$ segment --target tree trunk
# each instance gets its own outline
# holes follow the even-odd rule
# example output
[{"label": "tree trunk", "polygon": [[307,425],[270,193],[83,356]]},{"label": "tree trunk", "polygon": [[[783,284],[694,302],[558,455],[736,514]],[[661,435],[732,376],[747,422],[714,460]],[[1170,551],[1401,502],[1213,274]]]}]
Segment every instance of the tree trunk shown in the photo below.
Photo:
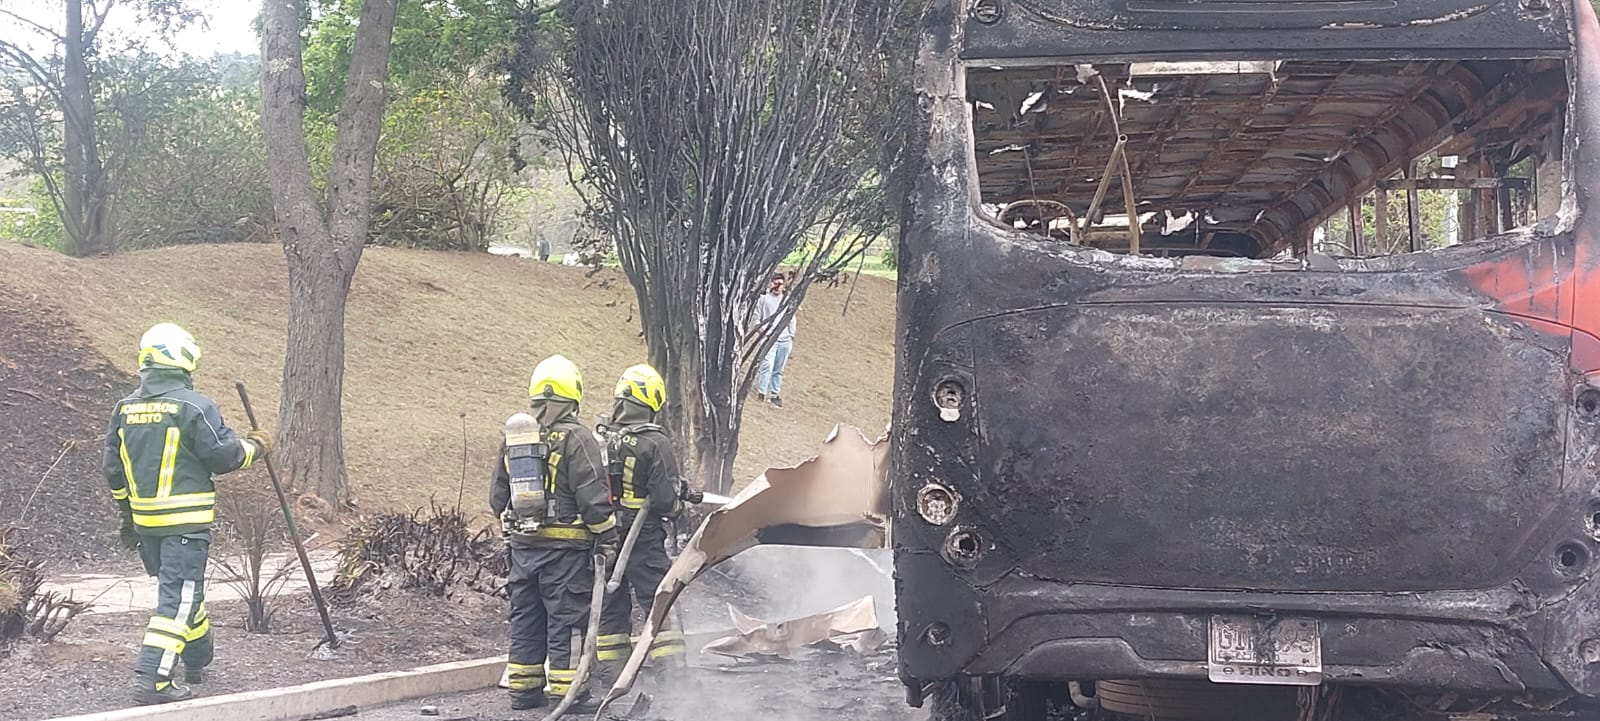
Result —
[{"label": "tree trunk", "polygon": [[686,472],[697,481],[697,487],[717,494],[730,495],[734,484],[733,466],[739,447],[739,419],[742,414],[742,401],[734,394],[737,363],[715,362],[692,350],[685,366],[676,372],[683,387],[682,397],[688,402],[680,404],[680,446],[690,450]]},{"label": "tree trunk", "polygon": [[[651,365],[664,377],[668,392],[662,425],[673,435],[676,447],[688,451],[683,457],[685,477],[697,488],[725,495],[731,491],[733,480],[733,462],[738,449],[738,421],[743,410],[736,393],[737,360],[717,358],[708,348],[716,348],[716,342],[705,342],[701,333],[715,333],[715,323],[702,330],[695,320],[697,308],[678,308],[670,304],[666,283],[650,283],[630,278],[634,288]],[[674,342],[675,338],[698,339],[693,343]]]},{"label": "tree trunk", "polygon": [[300,248],[289,248],[286,253],[290,279],[289,324],[280,409],[280,445],[286,452],[281,466],[291,479],[299,480],[323,498],[341,507],[350,504],[342,441],[342,399],[346,303],[351,276],[340,271],[338,264],[319,254],[296,252]]},{"label": "tree trunk", "polygon": [[106,205],[105,181],[95,148],[95,133],[93,103],[85,55],[87,50],[81,0],[67,0],[66,5],[66,28],[63,47],[62,104],[64,118],[63,151],[63,222],[66,238],[65,251],[70,255],[82,257],[110,250],[110,226]]},{"label": "tree trunk", "polygon": [[269,174],[290,280],[288,331],[279,417],[283,465],[290,473],[290,483],[310,488],[339,507],[351,502],[342,446],[342,391],[345,311],[348,293],[368,231],[372,177],[386,92],[387,69],[397,0],[367,0],[363,3],[344,96],[341,100],[326,205],[319,204],[314,192],[304,129],[305,93],[300,26],[304,0],[267,2],[262,40],[262,122],[268,150]]}]

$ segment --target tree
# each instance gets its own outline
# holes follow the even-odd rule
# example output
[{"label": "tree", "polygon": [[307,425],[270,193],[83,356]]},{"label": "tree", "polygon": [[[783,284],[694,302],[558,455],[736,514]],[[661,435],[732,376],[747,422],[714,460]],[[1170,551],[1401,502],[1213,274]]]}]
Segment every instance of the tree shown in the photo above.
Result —
[{"label": "tree", "polygon": [[[378,156],[373,201],[375,213],[369,240],[380,244],[472,250],[486,248],[499,223],[503,199],[517,181],[512,150],[516,124],[500,93],[502,82],[494,73],[511,46],[516,0],[424,0],[402,4],[397,12],[389,71],[390,96]],[[336,109],[338,89],[343,87],[358,22],[359,3],[348,0],[312,0],[314,18],[305,53],[310,121],[319,137]]]},{"label": "tree", "polygon": [[302,25],[306,0],[273,0],[266,3],[261,72],[262,122],[267,148],[270,185],[289,276],[290,295],[287,342],[279,417],[282,464],[294,482],[341,506],[350,503],[342,442],[345,302],[369,229],[373,167],[380,137],[386,94],[389,56],[398,0],[363,0],[351,50],[347,80],[339,106],[325,201],[320,202],[313,184],[305,127],[307,85],[302,62]]},{"label": "tree", "polygon": [[[512,62],[508,96],[525,114],[545,121],[549,136],[566,154],[576,186],[587,190],[592,219],[614,240],[621,265],[634,286],[652,362],[667,377],[672,393],[667,419],[689,447],[693,471],[708,489],[729,489],[743,405],[764,353],[793,314],[819,271],[860,250],[883,229],[884,169],[893,166],[908,89],[899,82],[922,3],[908,0],[566,0],[554,9],[529,9],[519,30],[519,53]],[[781,262],[804,243],[809,247],[781,313],[765,326],[745,329],[754,303]]]},{"label": "tree", "polygon": [[[59,31],[34,19],[24,8],[32,3],[8,0],[0,5],[0,17],[20,33],[12,39],[0,39],[0,68],[24,74],[32,85],[23,92],[38,91],[60,117],[60,162],[54,158],[54,145],[43,142],[52,131],[39,128],[37,152],[29,156],[31,169],[39,174],[65,230],[65,251],[77,257],[112,251],[116,241],[114,205],[117,197],[116,172],[121,154],[107,147],[97,129],[95,89],[99,68],[96,62],[109,16],[119,6],[127,6],[146,23],[167,32],[196,18],[185,0],[65,0],[63,29]],[[54,114],[36,112],[34,117],[46,126],[57,122]]]},{"label": "tree", "polygon": [[466,76],[450,87],[424,88],[396,98],[389,113],[378,158],[379,173],[375,191],[376,217],[371,239],[382,244],[470,251],[486,249],[498,228],[503,201],[516,180],[511,150],[516,125],[499,92],[500,83]]},{"label": "tree", "polygon": [[[254,58],[219,58],[207,62],[183,61],[148,69],[142,66],[108,75],[108,85],[119,89],[105,105],[116,110],[123,123],[141,122],[140,141],[124,153],[117,186],[125,189],[115,209],[120,248],[127,249],[191,243],[237,242],[259,238],[269,234],[272,214],[271,199],[267,188],[265,147],[261,138],[257,64]],[[248,79],[229,77],[241,71],[250,73]],[[119,81],[124,77],[142,82]]]},{"label": "tree", "polygon": [[[488,68],[495,68],[510,50],[519,0],[419,0],[402,4],[397,10],[389,68],[389,84],[399,92],[444,86]],[[339,94],[346,84],[361,5],[360,0],[310,0],[314,20],[305,51],[305,71],[308,88],[308,108],[311,113],[330,114],[336,112]]]}]

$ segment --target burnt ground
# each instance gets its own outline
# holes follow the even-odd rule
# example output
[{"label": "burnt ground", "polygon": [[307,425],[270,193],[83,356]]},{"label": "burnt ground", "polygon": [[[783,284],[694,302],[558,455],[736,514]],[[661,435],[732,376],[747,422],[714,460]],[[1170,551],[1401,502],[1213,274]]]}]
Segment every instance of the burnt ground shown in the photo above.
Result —
[{"label": "burnt ground", "polygon": [[[239,601],[208,605],[217,645],[215,664],[208,668],[208,682],[196,690],[208,696],[257,690],[502,654],[505,632],[503,602],[471,593],[453,601],[399,593],[332,610],[336,629],[350,634],[347,641],[327,658],[311,654],[324,634],[308,596],[284,600],[272,634],[249,634],[242,628],[243,606]],[[8,721],[28,721],[128,707],[137,649],[149,617],[142,613],[80,615],[54,643],[22,642],[0,658],[0,693]]]},{"label": "burnt ground", "polygon": [[42,298],[0,286],[0,526],[20,526],[23,551],[49,562],[51,571],[132,563],[115,549],[116,515],[100,471],[104,427],[111,407],[134,387],[137,379],[106,364],[55,306]]},{"label": "burnt ground", "polygon": [[[643,683],[639,686],[652,697],[648,709],[639,714],[626,714],[638,693],[632,694],[606,714],[612,719],[623,718],[634,721],[835,721],[846,718],[867,721],[920,721],[927,718],[927,711],[906,707],[903,689],[894,678],[894,657],[886,652],[863,658],[831,655],[740,668],[714,665],[698,659],[683,679],[671,686]],[[362,711],[349,718],[359,721],[411,721],[423,718],[422,709],[432,706],[439,712],[438,718],[453,721],[506,721],[543,718],[538,712],[511,712],[505,690],[496,689],[444,697],[426,698],[381,709]],[[567,718],[586,721],[590,716],[571,714]]]},{"label": "burnt ground", "polygon": [[[305,595],[281,600],[272,634],[254,635],[242,630],[243,605],[233,601],[208,605],[217,639],[217,657],[201,690],[206,696],[256,690],[503,654],[507,631],[505,602],[499,598],[463,591],[451,599],[426,597],[410,591],[380,591],[331,612],[338,630],[350,633],[348,642],[327,659],[312,654],[323,633],[313,606]],[[695,653],[689,678],[667,690],[646,679],[638,687],[654,696],[653,708],[640,721],[745,721],[753,716],[780,721],[847,718],[899,721],[923,716],[905,707],[891,648],[863,657],[819,653],[794,662],[740,663]],[[128,707],[131,670],[148,616],[142,613],[80,615],[54,643],[21,642],[0,658],[0,698],[6,699],[6,721],[28,721]],[[691,586],[679,603],[694,646],[729,628],[727,604],[764,618],[781,620],[805,589],[773,587],[761,573],[742,573],[735,562],[711,572]],[[438,705],[448,718],[524,718],[511,715],[502,689],[404,704],[388,709],[363,709],[356,719],[416,719],[422,705]],[[716,713],[707,716],[706,699],[716,699]]]},{"label": "burnt ground", "polygon": [[[817,652],[792,661],[744,662],[698,653],[698,647],[719,634],[704,632],[728,628],[727,603],[769,621],[782,619],[804,589],[773,589],[759,573],[741,572],[736,562],[709,573],[689,587],[680,602],[689,636],[691,669],[683,676],[667,682],[645,674],[628,697],[609,710],[608,717],[636,721],[830,721],[847,718],[865,721],[924,721],[929,712],[906,706],[904,690],[896,678],[896,660],[891,646],[864,656]],[[456,721],[506,721],[543,718],[544,712],[511,712],[506,691],[498,688],[470,693],[419,699],[380,709],[362,709],[350,719],[357,721],[413,721],[431,717]],[[627,713],[642,692],[650,697],[649,707],[640,713]],[[438,711],[438,717],[422,716],[424,708]],[[590,717],[573,714],[565,718],[583,721]]]}]

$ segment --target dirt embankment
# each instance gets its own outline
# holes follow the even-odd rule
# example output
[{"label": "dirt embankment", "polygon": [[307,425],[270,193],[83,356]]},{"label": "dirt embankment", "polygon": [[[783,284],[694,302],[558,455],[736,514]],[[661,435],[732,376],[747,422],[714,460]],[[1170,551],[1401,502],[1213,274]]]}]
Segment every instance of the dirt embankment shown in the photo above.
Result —
[{"label": "dirt embankment", "polygon": [[24,553],[51,560],[54,569],[100,564],[114,559],[115,515],[100,469],[105,428],[112,405],[126,394],[132,376],[107,362],[54,306],[40,296],[0,284],[0,526],[21,526]]},{"label": "dirt embankment", "polygon": [[[465,412],[467,509],[486,503],[486,476],[504,417],[524,407],[527,375],[540,357],[565,353],[584,368],[591,393],[606,395],[621,369],[645,359],[633,292],[620,273],[609,270],[590,276],[582,269],[497,256],[373,248],[366,251],[354,283],[348,310],[345,431],[348,466],[356,498],[364,510],[422,505],[433,495],[453,503],[462,475],[463,417]],[[33,408],[1,407],[7,442],[25,444],[28,459],[56,453],[64,438],[94,438],[103,427],[105,408],[127,391],[139,334],[155,321],[176,321],[195,333],[206,352],[196,388],[217,398],[231,424],[244,424],[231,383],[243,379],[270,420],[277,403],[287,312],[287,287],[281,252],[275,245],[243,245],[174,247],[82,261],[19,246],[0,245],[0,317],[6,341],[0,379],[17,377],[10,365],[68,370],[74,374],[72,402],[81,412],[52,408],[46,433],[11,430],[40,425],[19,413]],[[863,276],[845,313],[846,286],[815,289],[803,311],[783,395],[787,408],[753,407],[747,411],[737,474],[743,480],[770,466],[808,458],[834,423],[847,421],[875,433],[888,423],[893,361],[893,282]],[[18,495],[30,492],[44,470],[31,461],[23,467],[0,463],[0,505],[10,508]],[[98,460],[90,453],[60,479],[94,478]],[[587,420],[604,409],[592,402],[582,410]],[[45,404],[13,393],[6,401]]]}]

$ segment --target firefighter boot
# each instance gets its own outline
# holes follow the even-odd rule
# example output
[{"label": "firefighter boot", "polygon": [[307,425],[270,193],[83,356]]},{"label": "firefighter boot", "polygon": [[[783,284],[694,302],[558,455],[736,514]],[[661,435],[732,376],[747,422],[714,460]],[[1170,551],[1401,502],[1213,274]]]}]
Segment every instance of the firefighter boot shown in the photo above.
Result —
[{"label": "firefighter boot", "polygon": [[184,680],[187,685],[202,685],[205,681],[205,673],[203,667],[193,667],[185,666],[184,675]]},{"label": "firefighter boot", "polygon": [[527,691],[513,691],[510,695],[511,699],[510,704],[511,709],[517,711],[543,708],[548,705],[548,701],[542,689]]},{"label": "firefighter boot", "polygon": [[136,705],[156,705],[177,702],[187,700],[193,697],[193,693],[188,689],[178,686],[169,679],[161,679],[138,673],[133,700]]},{"label": "firefighter boot", "polygon": [[620,677],[626,663],[625,659],[620,661],[606,661],[598,663],[595,670],[594,688],[602,693],[610,689]]},{"label": "firefighter boot", "polygon": [[[589,691],[595,680],[591,679],[584,688],[574,689],[577,696],[574,702],[568,710],[568,714],[583,715],[591,715],[598,711],[600,704],[598,699]],[[556,706],[564,702],[564,695],[556,693],[556,689],[551,689],[547,696],[547,702],[552,706]]]},{"label": "firefighter boot", "polygon": [[599,697],[587,691],[582,692],[568,712],[582,716],[589,716],[599,711],[600,705]]}]

